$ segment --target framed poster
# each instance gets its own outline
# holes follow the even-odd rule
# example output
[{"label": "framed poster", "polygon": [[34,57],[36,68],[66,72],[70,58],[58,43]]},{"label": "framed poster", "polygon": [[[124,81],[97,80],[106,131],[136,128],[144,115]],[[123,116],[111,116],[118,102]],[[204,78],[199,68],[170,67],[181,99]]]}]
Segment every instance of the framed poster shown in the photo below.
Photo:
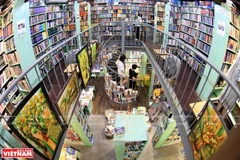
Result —
[{"label": "framed poster", "polygon": [[195,159],[202,160],[207,160],[216,152],[226,139],[227,137],[227,133],[223,124],[221,120],[218,116],[214,108],[208,105],[199,120],[198,120],[192,130],[188,136],[189,140],[192,147]]},{"label": "framed poster", "polygon": [[90,77],[90,67],[88,53],[88,45],[86,45],[88,44],[84,45],[80,51],[76,56],[76,57],[80,71],[81,76],[83,83],[82,82],[84,89],[87,85],[88,81]]},{"label": "framed poster", "polygon": [[69,123],[73,113],[76,102],[80,92],[80,90],[77,73],[75,69],[72,74],[70,78],[68,80],[66,84],[59,97],[58,98],[57,103],[58,109],[62,116],[64,120],[68,125]]},{"label": "framed poster", "polygon": [[54,159],[55,154],[57,150],[61,139],[66,128],[61,121],[57,115],[58,115],[49,98],[46,90],[42,81],[28,94],[18,106],[14,112],[12,117],[8,119],[8,123],[13,132],[30,148],[34,148],[34,152],[38,154],[45,159]]}]

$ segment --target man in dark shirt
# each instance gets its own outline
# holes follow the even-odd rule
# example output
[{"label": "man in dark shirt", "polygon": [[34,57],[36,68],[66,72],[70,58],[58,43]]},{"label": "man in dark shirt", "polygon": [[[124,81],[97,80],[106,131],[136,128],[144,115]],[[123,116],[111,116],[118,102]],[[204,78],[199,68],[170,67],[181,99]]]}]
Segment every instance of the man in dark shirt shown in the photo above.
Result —
[{"label": "man in dark shirt", "polygon": [[134,89],[135,89],[136,85],[136,80],[138,80],[137,75],[138,77],[138,73],[135,72],[135,69],[138,67],[135,63],[134,65],[133,63],[132,68],[129,69],[129,88]]}]

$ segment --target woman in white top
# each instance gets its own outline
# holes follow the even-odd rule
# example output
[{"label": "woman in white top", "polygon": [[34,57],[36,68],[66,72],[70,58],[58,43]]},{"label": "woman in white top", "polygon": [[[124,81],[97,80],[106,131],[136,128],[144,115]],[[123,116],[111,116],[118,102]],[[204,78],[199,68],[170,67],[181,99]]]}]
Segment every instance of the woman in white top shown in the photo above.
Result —
[{"label": "woman in white top", "polygon": [[138,11],[137,13],[137,18],[136,31],[136,39],[138,39],[139,41],[140,37],[140,26],[142,22],[142,17],[140,13]]},{"label": "woman in white top", "polygon": [[118,70],[118,74],[120,77],[120,85],[123,85],[127,83],[128,82],[127,75],[125,72],[124,62],[126,58],[126,56],[125,55],[121,55],[120,57],[116,62],[116,63]]}]

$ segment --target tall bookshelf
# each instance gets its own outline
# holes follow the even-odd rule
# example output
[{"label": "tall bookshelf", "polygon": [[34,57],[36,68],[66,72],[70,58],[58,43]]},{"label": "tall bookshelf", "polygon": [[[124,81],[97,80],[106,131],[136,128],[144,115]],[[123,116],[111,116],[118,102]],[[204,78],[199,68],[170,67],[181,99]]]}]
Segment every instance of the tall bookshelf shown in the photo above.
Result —
[{"label": "tall bookshelf", "polygon": [[161,30],[164,30],[165,12],[165,3],[163,2],[157,2],[155,5],[155,27]]},{"label": "tall bookshelf", "polygon": [[[64,27],[64,15],[63,11],[62,6],[56,5],[40,5],[35,6],[34,4],[30,6],[30,28],[31,38],[36,59],[40,57],[45,53],[53,48],[65,40]],[[63,49],[59,49],[61,50],[57,50],[53,55],[52,59],[51,56],[46,57],[40,64],[39,67],[41,75],[44,76],[49,72],[50,72],[54,65],[55,65],[62,59],[63,55]]]},{"label": "tall bookshelf", "polygon": [[[140,0],[127,0],[119,1],[115,0],[111,1],[105,0],[96,0],[95,3],[97,7],[94,9],[97,10],[98,18],[98,22],[108,22],[110,23],[105,23],[105,27],[104,25],[102,30],[101,28],[100,35],[105,36],[110,36],[114,33],[121,33],[121,26],[115,26],[109,21],[118,21],[125,20],[126,22],[130,22],[134,20],[135,20],[137,11],[138,13],[139,11],[142,15],[143,22],[148,22],[152,18],[154,14],[154,10],[153,3],[152,1]],[[127,27],[126,36],[130,36],[131,34],[132,29],[130,27],[130,23],[126,23]],[[145,33],[145,29],[142,30],[144,31],[140,33],[142,37],[146,37]]]},{"label": "tall bookshelf", "polygon": [[[79,3],[79,16],[80,26],[80,30],[81,32],[88,29],[90,26],[91,28],[91,19],[90,4],[88,2],[84,1]],[[85,44],[88,40],[89,42],[91,38],[90,37],[90,31],[86,32],[83,33],[85,34],[81,34],[81,43]]]},{"label": "tall bookshelf", "polygon": [[[221,70],[224,74],[226,74],[233,63],[233,61],[237,58],[237,54],[239,47],[239,38],[240,30],[239,15],[239,11],[236,7],[232,6],[230,6],[227,4],[222,4],[223,7],[230,12],[230,21],[228,25],[229,25],[228,41],[222,67]],[[218,89],[222,90],[225,83],[222,79],[219,79],[217,83],[217,88],[214,89],[218,90]]]},{"label": "tall bookshelf", "polygon": [[[9,5],[4,11],[2,11],[0,27],[0,95],[4,93],[7,88],[11,85],[14,80],[15,79],[22,73],[22,69],[20,63],[18,53],[16,50],[14,37],[13,20],[13,4]],[[7,127],[5,127],[6,122],[7,118],[8,117],[14,112],[15,108],[19,102],[23,99],[23,92],[25,93],[29,91],[29,88],[27,82],[25,78],[23,78],[23,79],[19,81],[18,85],[13,88],[8,94],[8,95],[0,106],[1,122],[1,123],[6,129],[10,129]]]},{"label": "tall bookshelf", "polygon": [[[169,2],[170,4],[169,21],[168,28],[167,28],[169,35],[170,35],[176,38],[179,38],[180,24],[180,12],[181,12],[180,8],[180,4],[177,2]],[[171,39],[168,40],[168,45],[169,47],[173,47],[177,45],[176,44],[175,40]]]},{"label": "tall bookshelf", "polygon": [[70,38],[72,36],[76,35],[76,30],[75,21],[76,23],[75,14],[74,3],[69,3],[69,4],[65,6],[64,17],[64,31],[66,32],[65,35],[66,33],[66,38]]},{"label": "tall bookshelf", "polygon": [[[182,21],[180,29],[180,39],[182,40],[191,46],[195,48],[207,57],[210,53],[210,48],[212,43],[214,19],[214,4],[212,3],[208,6],[200,3],[194,2],[183,2],[182,7]],[[195,55],[186,48],[182,46],[180,48],[181,52],[180,53],[180,57],[185,60],[188,65],[193,68],[196,73],[200,76],[202,76],[205,66],[206,65],[201,65],[202,61],[199,57]]]}]

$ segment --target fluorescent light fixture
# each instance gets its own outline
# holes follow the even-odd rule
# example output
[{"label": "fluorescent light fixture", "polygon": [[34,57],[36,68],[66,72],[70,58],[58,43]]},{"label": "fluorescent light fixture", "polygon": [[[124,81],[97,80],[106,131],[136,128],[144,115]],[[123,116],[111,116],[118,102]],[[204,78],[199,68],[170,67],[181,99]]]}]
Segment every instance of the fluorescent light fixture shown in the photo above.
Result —
[{"label": "fluorescent light fixture", "polygon": [[67,3],[69,1],[67,0],[46,0],[45,4],[46,3],[47,4],[51,4],[55,3],[56,4],[60,4]]}]

